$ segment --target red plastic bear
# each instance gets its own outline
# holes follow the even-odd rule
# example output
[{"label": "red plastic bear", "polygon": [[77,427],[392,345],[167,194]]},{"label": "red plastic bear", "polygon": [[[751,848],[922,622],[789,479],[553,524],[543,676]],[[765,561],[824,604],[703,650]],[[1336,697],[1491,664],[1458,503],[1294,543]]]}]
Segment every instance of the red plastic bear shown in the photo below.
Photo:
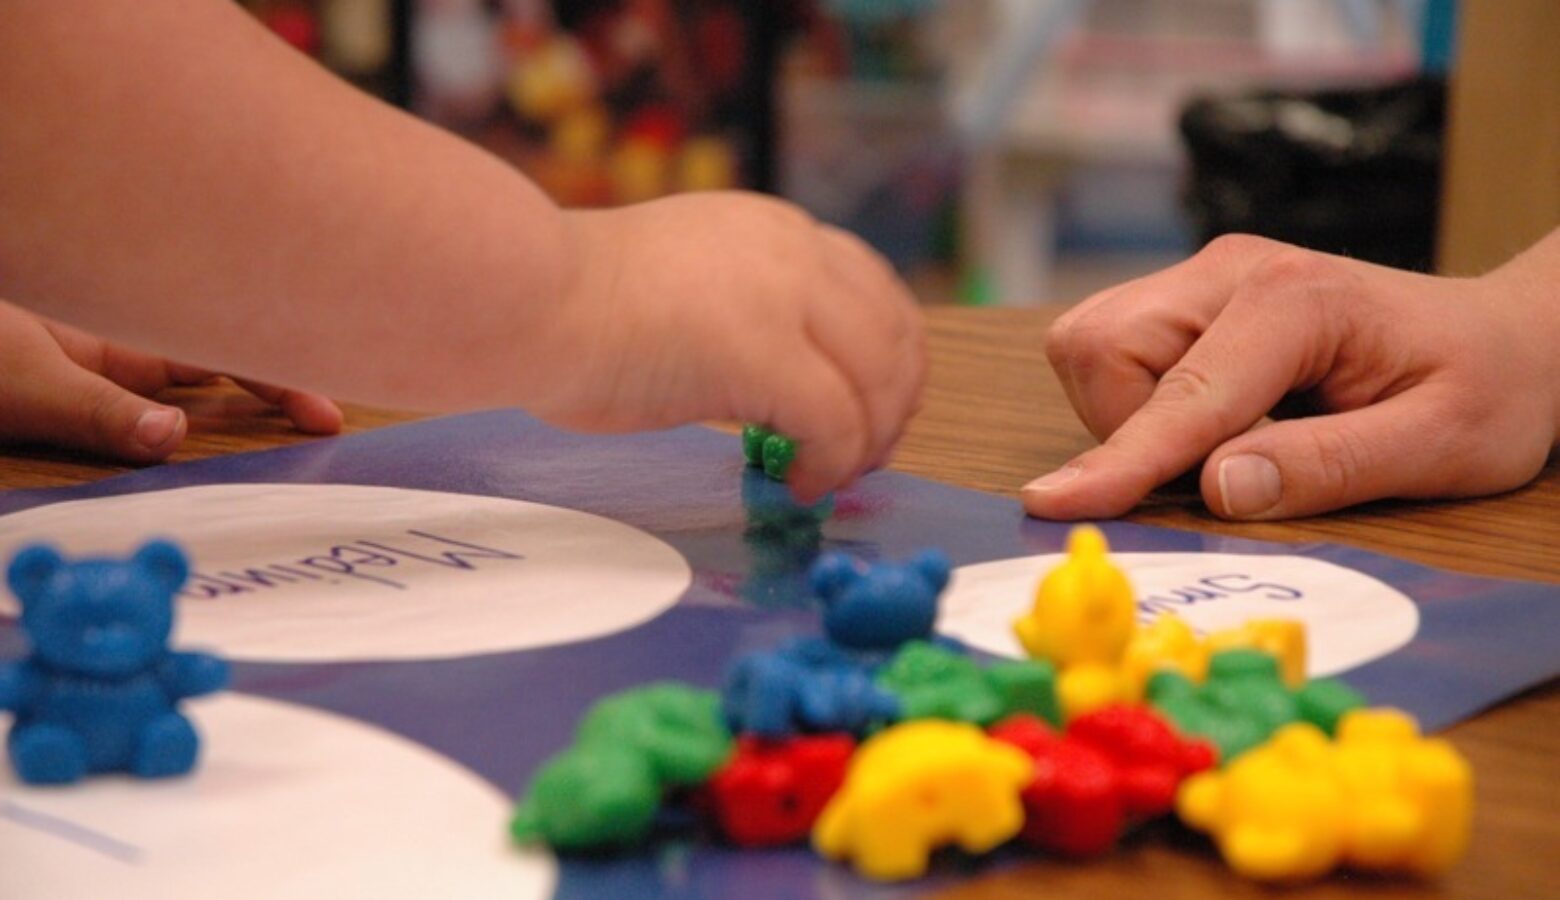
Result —
[{"label": "red plastic bear", "polygon": [[1074,856],[1091,856],[1110,850],[1129,823],[1165,814],[1173,808],[1176,791],[1183,778],[1213,766],[1217,754],[1209,742],[1183,739],[1165,721],[1146,707],[1111,706],[1080,716],[1070,723],[1065,734],[1058,734],[1049,724],[1034,716],[1016,715],[991,727],[991,736],[1020,748],[1036,760],[1035,778],[1022,794],[1027,813],[1023,840],[1043,849]]},{"label": "red plastic bear", "polygon": [[849,735],[825,734],[770,741],[750,735],[739,737],[733,758],[709,781],[707,798],[722,832],[735,844],[750,847],[783,845],[807,838],[818,815],[842,783],[856,743]]}]

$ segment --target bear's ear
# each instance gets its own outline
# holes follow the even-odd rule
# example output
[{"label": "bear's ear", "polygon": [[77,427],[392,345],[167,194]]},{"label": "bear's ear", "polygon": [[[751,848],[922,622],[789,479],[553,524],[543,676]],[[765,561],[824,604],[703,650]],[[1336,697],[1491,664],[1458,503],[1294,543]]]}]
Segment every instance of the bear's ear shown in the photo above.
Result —
[{"label": "bear's ear", "polygon": [[928,549],[920,552],[911,560],[911,567],[929,583],[934,592],[941,592],[950,580],[951,563],[943,552],[935,549]]},{"label": "bear's ear", "polygon": [[13,558],[8,570],[8,585],[24,606],[42,593],[45,583],[65,565],[65,560],[54,547],[42,544],[26,547]]},{"label": "bear's ear", "polygon": [[190,572],[185,554],[177,545],[165,540],[153,540],[144,545],[133,557],[132,562],[156,581],[162,589],[171,594],[178,590],[184,583]]},{"label": "bear's ear", "polygon": [[826,601],[832,601],[848,586],[860,577],[855,561],[847,554],[839,552],[832,552],[820,556],[809,571],[809,579],[812,590]]}]

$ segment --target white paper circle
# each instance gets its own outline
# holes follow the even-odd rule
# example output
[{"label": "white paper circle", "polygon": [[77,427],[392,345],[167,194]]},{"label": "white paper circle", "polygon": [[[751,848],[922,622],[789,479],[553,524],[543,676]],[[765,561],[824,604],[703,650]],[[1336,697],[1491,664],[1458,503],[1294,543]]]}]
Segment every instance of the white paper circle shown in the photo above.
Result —
[{"label": "white paper circle", "polygon": [[[233,658],[278,661],[330,661],[443,658],[561,644],[618,632],[669,609],[691,582],[691,569],[676,549],[638,529],[606,518],[547,505],[481,496],[371,486],[223,484],[60,503],[0,517],[0,565],[26,544],[48,540],[72,556],[87,554],[127,555],[151,536],[171,537],[187,550],[194,574],[180,595],[175,646],[210,649]],[[15,599],[4,591],[0,611],[15,614]]]},{"label": "white paper circle", "polygon": [[[1138,598],[1140,622],[1164,613],[1179,615],[1201,634],[1237,626],[1253,618],[1297,619],[1306,625],[1310,674],[1314,677],[1342,672],[1394,651],[1411,640],[1418,627],[1418,609],[1411,599],[1388,585],[1365,574],[1324,561],[1292,555],[1248,555],[1205,553],[1116,553],[1110,558],[1126,571]],[[989,652],[1017,658],[1023,655],[1012,629],[1013,621],[1030,610],[1041,577],[1065,558],[1061,553],[981,563],[957,569],[942,599],[939,629]]]},{"label": "white paper circle", "polygon": [[550,897],[557,878],[556,860],[542,851],[516,849],[506,838],[511,801],[489,784],[428,749],[364,723],[275,701],[229,694],[184,706],[202,734],[202,764],[191,778],[145,782],[123,776],[99,777],[68,788],[36,788],[17,784],[7,765],[0,768],[0,896],[11,900],[104,897],[130,900],[202,896],[244,900],[283,897],[373,898],[387,900],[451,897],[514,900]]}]

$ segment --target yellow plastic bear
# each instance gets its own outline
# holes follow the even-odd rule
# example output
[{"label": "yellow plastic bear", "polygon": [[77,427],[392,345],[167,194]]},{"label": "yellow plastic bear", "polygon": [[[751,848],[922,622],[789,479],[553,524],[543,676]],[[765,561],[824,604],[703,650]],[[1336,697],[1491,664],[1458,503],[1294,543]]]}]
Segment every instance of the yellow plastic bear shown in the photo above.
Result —
[{"label": "yellow plastic bear", "polygon": [[1124,573],[1107,558],[1108,545],[1102,532],[1091,526],[1079,526],[1069,534],[1068,559],[1046,575],[1039,586],[1032,610],[1013,624],[1018,638],[1030,657],[1052,661],[1058,671],[1058,697],[1064,716],[1070,718],[1109,704],[1130,700],[1131,690],[1119,667],[1135,626],[1135,604],[1133,591]]},{"label": "yellow plastic bear", "polygon": [[1208,646],[1183,619],[1171,614],[1162,614],[1148,625],[1139,628],[1130,641],[1123,655],[1121,669],[1127,685],[1129,701],[1136,702],[1142,699],[1147,683],[1155,673],[1168,670],[1178,672],[1198,684],[1206,678],[1209,657]]},{"label": "yellow plastic bear", "polygon": [[828,859],[851,860],[861,875],[881,881],[913,878],[925,873],[932,849],[952,842],[975,854],[989,852],[1018,833],[1025,819],[1019,793],[1033,778],[1033,761],[1015,747],[990,739],[974,725],[937,720],[922,720],[891,727],[866,742],[852,761],[845,782],[821,814],[812,834],[815,848]]},{"label": "yellow plastic bear", "polygon": [[1352,711],[1340,723],[1336,742],[1330,743],[1320,730],[1304,722],[1284,727],[1265,745],[1241,756],[1223,771],[1198,774],[1183,784],[1177,800],[1178,813],[1188,825],[1213,834],[1228,864],[1241,875],[1264,881],[1297,881],[1322,875],[1340,864],[1371,871],[1434,875],[1452,866],[1465,852],[1472,815],[1472,771],[1464,758],[1444,740],[1422,738],[1413,719],[1394,709]]},{"label": "yellow plastic bear", "polygon": [[1278,660],[1282,678],[1291,689],[1297,689],[1305,685],[1307,648],[1305,628],[1300,621],[1283,619],[1253,619],[1236,628],[1218,631],[1209,635],[1206,642],[1206,652],[1210,655],[1227,649],[1248,648],[1260,650],[1270,654]]}]

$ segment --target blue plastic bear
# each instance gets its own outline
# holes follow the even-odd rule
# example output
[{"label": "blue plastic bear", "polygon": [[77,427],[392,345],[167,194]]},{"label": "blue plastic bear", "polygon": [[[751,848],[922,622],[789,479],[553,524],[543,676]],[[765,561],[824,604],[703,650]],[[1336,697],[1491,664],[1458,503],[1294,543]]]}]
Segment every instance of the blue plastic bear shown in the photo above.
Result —
[{"label": "blue plastic bear", "polygon": [[950,578],[950,562],[942,552],[928,548],[904,563],[868,563],[839,552],[822,555],[810,571],[811,586],[824,602],[823,629],[831,642],[858,653],[889,655],[910,640],[931,640],[938,609],[938,598]]},{"label": "blue plastic bear", "polygon": [[865,734],[900,717],[900,700],[874,683],[874,676],[900,646],[912,640],[933,640],[958,652],[963,646],[932,637],[940,593],[949,580],[950,564],[941,552],[927,549],[905,563],[864,563],[840,552],[822,555],[810,570],[810,583],[824,603],[823,624],[826,637],[797,637],[772,650],[753,652],[738,659],[729,671],[723,691],[724,712],[731,730],[776,738],[802,731]]},{"label": "blue plastic bear", "polygon": [[183,551],[167,541],[151,541],[129,559],[93,558],[68,561],[51,547],[39,545],[23,549],[10,564],[8,582],[21,603],[21,627],[31,643],[32,655],[18,663],[0,664],[0,708],[16,713],[6,746],[19,779],[32,784],[69,784],[91,774],[125,771],[147,779],[188,773],[196,762],[199,741],[193,726],[176,708],[176,701],[225,688],[229,674],[226,662],[207,654],[171,652],[166,646],[173,624],[173,597],[189,574]]},{"label": "blue plastic bear", "polygon": [[870,667],[816,636],[792,639],[773,650],[755,652],[739,658],[729,671],[722,694],[723,710],[729,727],[736,733],[750,733],[777,739],[799,732],[847,732],[860,735],[898,719],[901,704],[893,694],[875,685]]}]

